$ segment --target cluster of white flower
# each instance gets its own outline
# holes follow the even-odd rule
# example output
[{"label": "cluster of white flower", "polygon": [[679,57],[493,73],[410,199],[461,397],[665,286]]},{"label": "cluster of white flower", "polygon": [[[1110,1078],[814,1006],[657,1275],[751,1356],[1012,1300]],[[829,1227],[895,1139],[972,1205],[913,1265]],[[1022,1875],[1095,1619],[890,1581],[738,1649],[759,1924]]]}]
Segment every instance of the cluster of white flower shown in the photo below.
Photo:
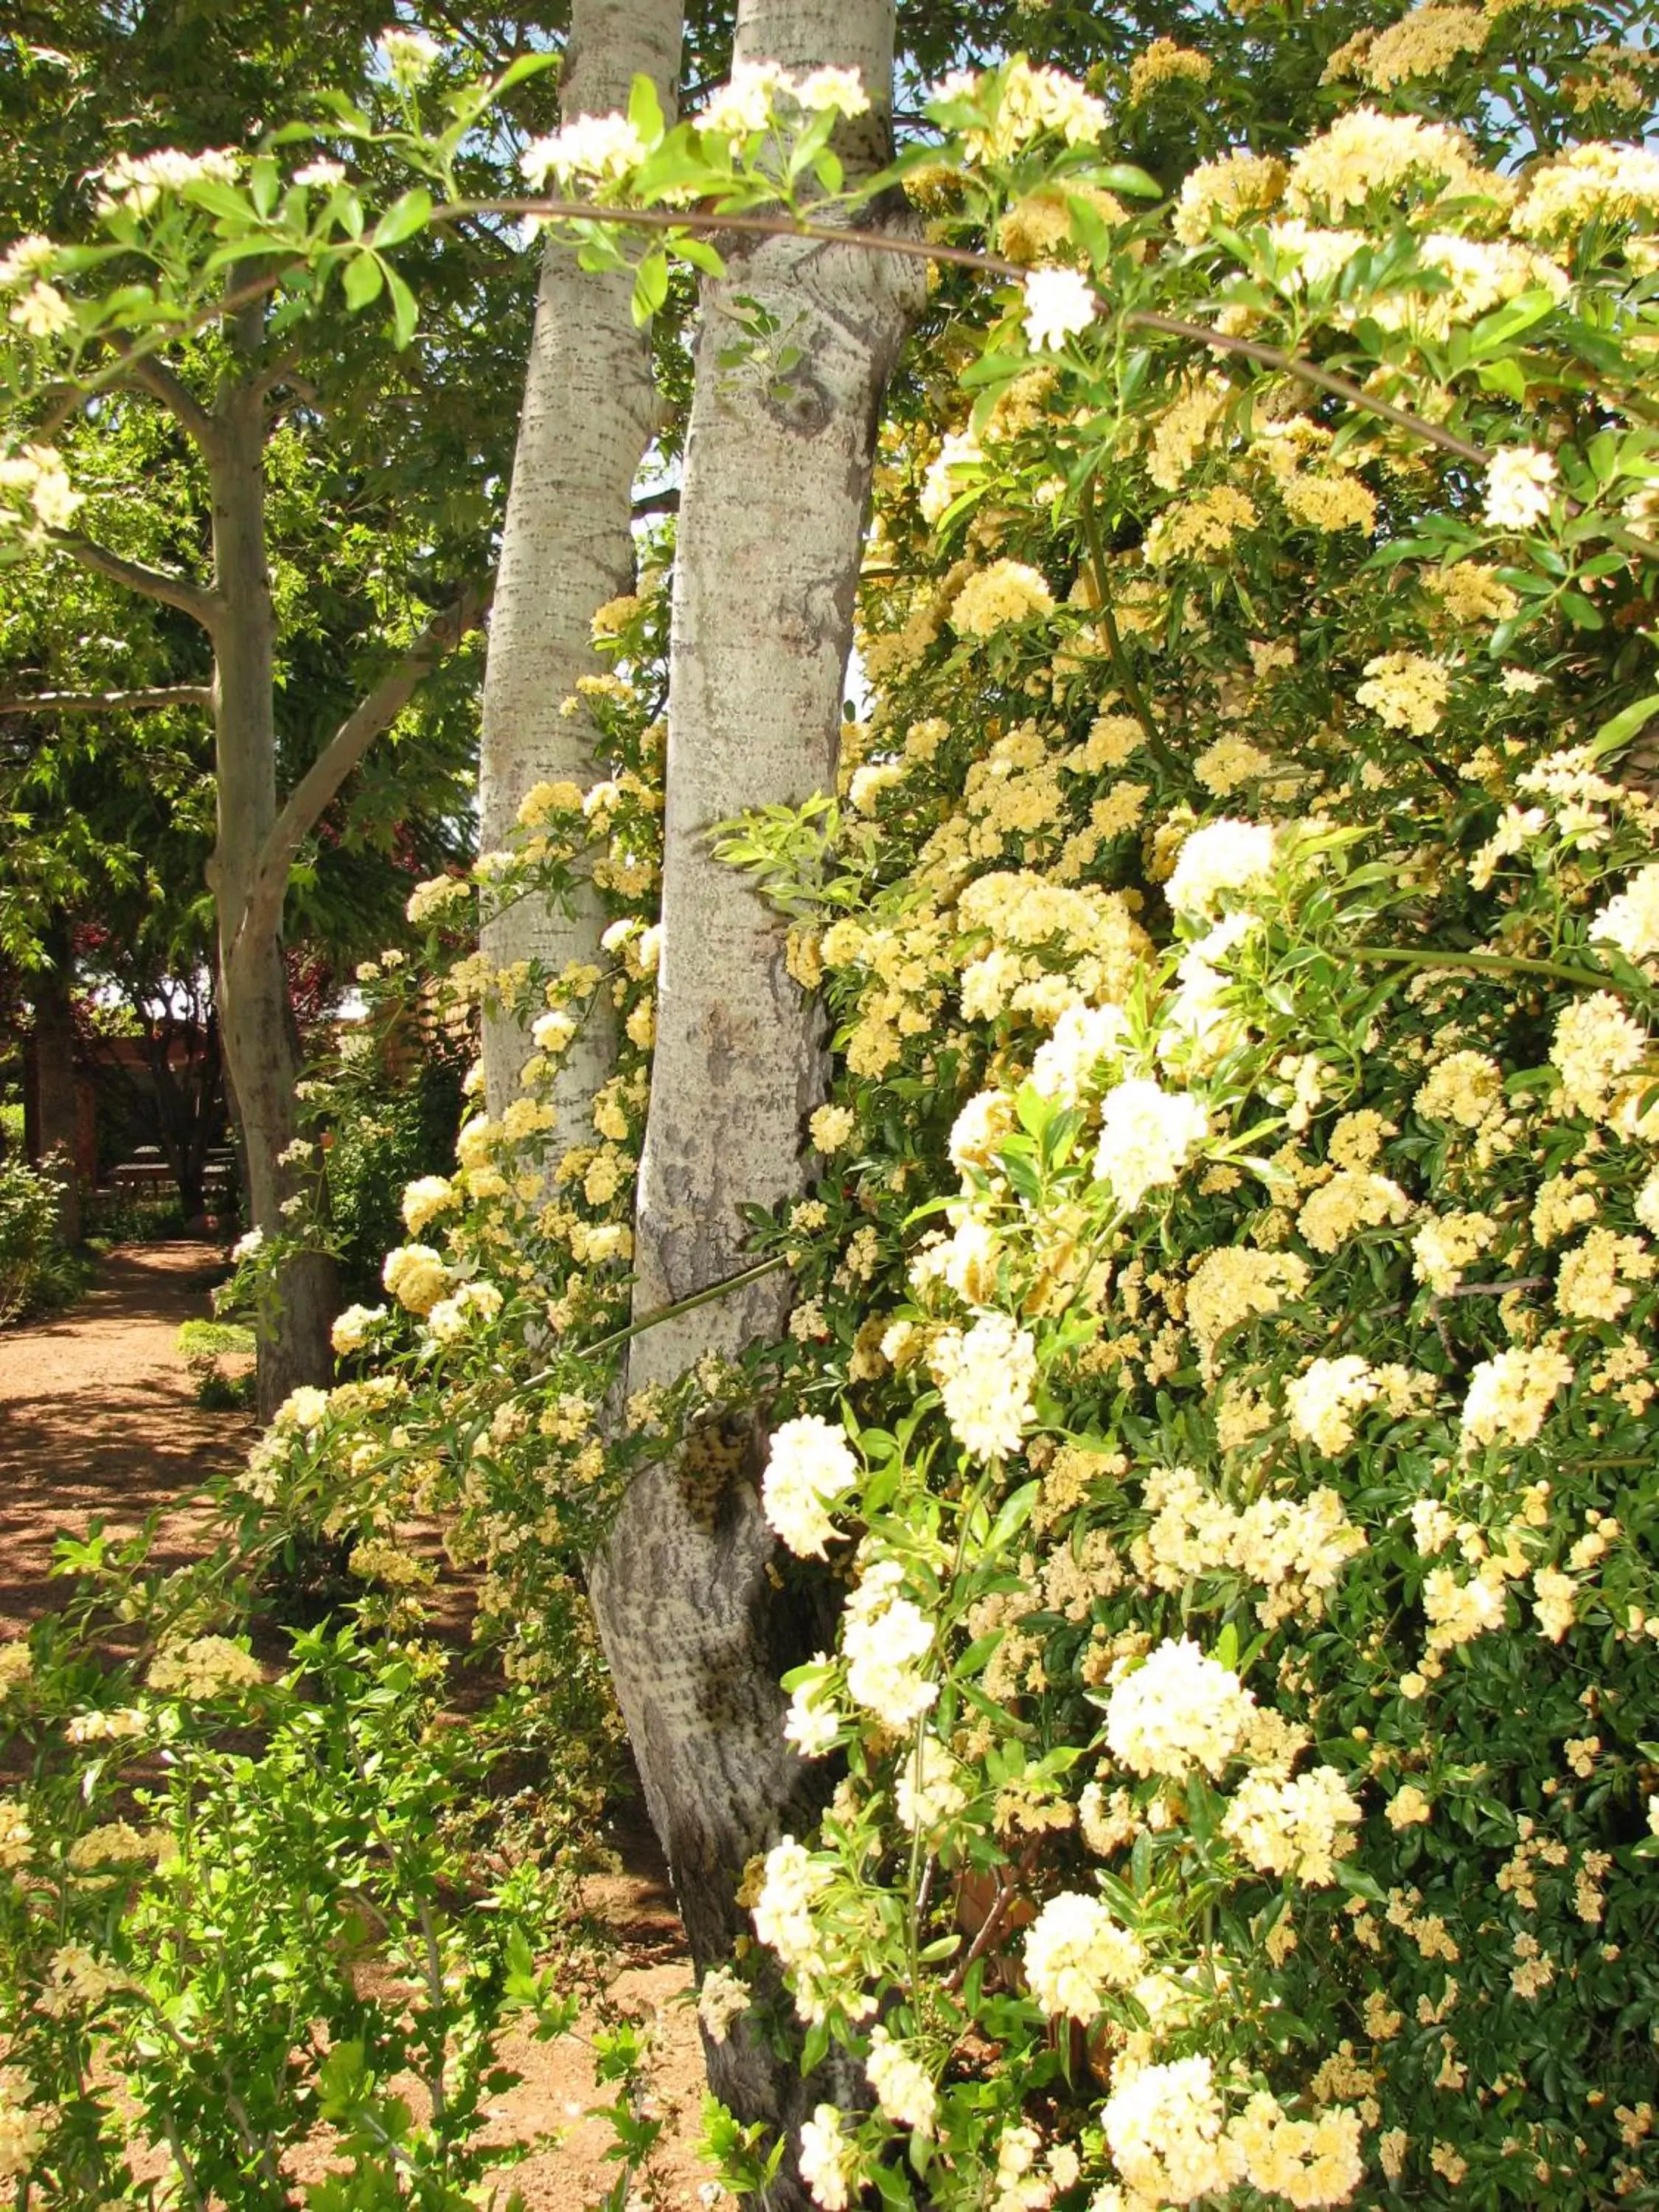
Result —
[{"label": "cluster of white flower", "polygon": [[462,1283],[454,1292],[434,1302],[426,1317],[432,1340],[443,1345],[456,1342],[466,1335],[479,1323],[487,1325],[500,1316],[504,1302],[501,1289],[486,1280],[471,1280]]},{"label": "cluster of white flower", "polygon": [[440,1255],[432,1248],[416,1243],[398,1248],[387,1255],[382,1268],[382,1281],[388,1292],[406,1311],[423,1316],[429,1313],[448,1289],[449,1274]]},{"label": "cluster of white flower", "polygon": [[833,1880],[829,1868],[815,1863],[805,1848],[787,1834],[766,1854],[760,1889],[750,1912],[757,1937],[775,1951],[786,1967],[800,1968],[815,1962],[819,1954],[819,1941],[811,1912],[811,1902]]},{"label": "cluster of white flower", "polygon": [[1494,452],[1487,465],[1484,517],[1493,529],[1509,532],[1528,532],[1549,514],[1559,469],[1553,456],[1530,447],[1510,447]]},{"label": "cluster of white flower", "polygon": [[1659,864],[1650,864],[1634,872],[1623,892],[1613,897],[1591,922],[1589,933],[1592,940],[1613,943],[1632,963],[1640,963],[1659,953]]},{"label": "cluster of white flower", "polygon": [[532,189],[543,190],[550,176],[562,187],[579,179],[595,183],[611,183],[627,175],[642,161],[650,149],[634,125],[623,113],[576,116],[556,132],[530,143],[520,155],[520,169]]},{"label": "cluster of white flower", "polygon": [[752,1993],[748,1984],[728,1968],[718,1966],[707,1972],[698,1991],[697,2008],[700,2023],[713,2043],[721,2045],[727,2040],[732,2023],[750,2008]]},{"label": "cluster of white flower", "polygon": [[309,1436],[321,1426],[328,1417],[329,1398],[327,1392],[314,1386],[301,1385],[291,1393],[276,1409],[272,1419],[272,1427],[284,1432],[298,1431]]},{"label": "cluster of white flower", "polygon": [[1061,351],[1067,339],[1085,330],[1096,316],[1097,303],[1092,285],[1078,270],[1065,267],[1035,270],[1024,278],[1024,329],[1028,344],[1033,352]]},{"label": "cluster of white flower", "polygon": [[0,2069],[0,2181],[17,2181],[27,2174],[48,2142],[58,2118],[57,2109],[49,2104],[32,2100],[26,2080],[19,2069],[6,2067]]},{"label": "cluster of white flower", "polygon": [[1110,1002],[1102,1006],[1072,1006],[1064,1010],[1048,1038],[1036,1051],[1030,1080],[1039,1094],[1066,1108],[1075,1105],[1102,1062],[1112,1059],[1127,1029],[1127,1017],[1122,1006]]},{"label": "cluster of white flower", "polygon": [[907,2045],[890,2037],[885,2027],[878,2025],[872,2031],[871,2045],[864,2064],[879,2108],[887,2118],[923,2137],[933,2135],[937,2114],[937,2094],[929,2072]]},{"label": "cluster of white flower", "polygon": [[1223,1832],[1237,1842],[1249,1862],[1261,1871],[1291,1877],[1310,1886],[1328,1886],[1335,1880],[1334,1862],[1352,1850],[1354,1839],[1347,1832],[1359,1823],[1363,1812],[1340,1774],[1327,1765],[1291,1780],[1261,1770],[1245,1778],[1223,1819]]},{"label": "cluster of white flower", "polygon": [[111,1996],[133,1985],[129,1976],[81,1944],[64,1945],[53,1954],[34,2008],[46,2016],[62,2020],[75,2014],[91,2014]]},{"label": "cluster of white flower", "polygon": [[1478,1364],[1473,1371],[1461,1415],[1464,1450],[1500,1441],[1516,1445],[1528,1443],[1537,1436],[1559,1390],[1573,1380],[1573,1362],[1558,1347],[1547,1346],[1513,1347]]},{"label": "cluster of white flower", "polygon": [[871,105],[858,71],[830,66],[821,67],[797,78],[776,62],[736,62],[727,83],[717,90],[695,120],[700,130],[734,144],[771,129],[777,120],[792,121],[791,110],[800,115],[831,112],[851,118],[867,112]]},{"label": "cluster of white flower", "polygon": [[973,1457],[987,1460],[1010,1455],[1018,1450],[1024,1429],[1036,1414],[1032,1396],[1036,1371],[1034,1339],[1006,1315],[988,1312],[966,1334],[951,1328],[939,1333],[929,1349],[930,1367],[941,1392],[945,1418],[959,1445]]},{"label": "cluster of white flower", "polygon": [[178,1646],[164,1647],[151,1662],[145,1678],[148,1686],[156,1693],[208,1700],[264,1681],[264,1673],[258,1661],[243,1648],[225,1638],[209,1634]]},{"label": "cluster of white flower", "polygon": [[1139,1938],[1118,1923],[1101,1899],[1073,1891],[1048,1899],[1025,1937],[1024,1955],[1026,1978],[1036,2001],[1047,2015],[1066,2015],[1087,2026],[1100,2014],[1109,1988],[1131,1988],[1146,1970],[1146,1953]]},{"label": "cluster of white flower", "polygon": [[844,2130],[842,2113],[832,2105],[821,2102],[800,2128],[798,2153],[799,2171],[816,2203],[825,2212],[846,2212],[857,2184],[854,2147]]},{"label": "cluster of white flower", "polygon": [[344,1357],[359,1352],[388,1317],[388,1309],[382,1304],[370,1309],[358,1303],[346,1307],[336,1318],[331,1330],[331,1347],[337,1355]]},{"label": "cluster of white flower", "polygon": [[1312,1443],[1322,1452],[1334,1456],[1346,1452],[1354,1439],[1354,1414],[1377,1395],[1379,1386],[1366,1360],[1354,1354],[1315,1359],[1302,1376],[1286,1383],[1284,1399],[1292,1435]]},{"label": "cluster of white flower", "polygon": [[966,487],[958,472],[979,468],[985,458],[978,440],[971,431],[945,434],[939,450],[926,471],[917,505],[924,520],[935,525]]},{"label": "cluster of white flower", "polygon": [[100,213],[119,209],[136,216],[149,213],[165,193],[180,194],[197,183],[233,184],[239,173],[239,158],[233,149],[210,149],[193,155],[172,149],[161,149],[139,158],[119,155],[99,173],[104,190],[99,204]]},{"label": "cluster of white flower", "polygon": [[1215,913],[1224,893],[1252,888],[1270,875],[1275,858],[1275,832],[1270,825],[1224,817],[1192,831],[1182,842],[1174,871],[1165,886],[1165,896],[1173,911],[1186,916],[1203,916]]},{"label": "cluster of white flower", "polygon": [[1121,2061],[1115,2071],[1113,2090],[1103,2111],[1102,2124],[1111,2154],[1123,2180],[1147,2206],[1184,2205],[1209,2192],[1224,2192],[1243,2176],[1244,2155],[1225,2134],[1224,2112],[1209,2057],[1194,2056],[1167,2063],[1134,2066]]},{"label": "cluster of white flower", "polygon": [[838,1735],[841,1723],[835,1698],[835,1686],[826,1655],[819,1653],[813,1663],[825,1669],[795,1686],[784,1724],[785,1736],[805,1759],[819,1757],[833,1747]]},{"label": "cluster of white flower", "polygon": [[73,488],[60,456],[53,449],[31,445],[16,453],[0,456],[0,491],[27,498],[34,523],[45,530],[67,530],[85,496]]},{"label": "cluster of white flower", "polygon": [[14,1798],[0,1798],[0,1870],[14,1869],[27,1863],[33,1839],[33,1832],[23,1805]]},{"label": "cluster of white flower", "polygon": [[1127,1211],[1139,1206],[1148,1189],[1174,1183],[1188,1158],[1209,1133],[1208,1113],[1201,1102],[1187,1093],[1168,1093],[1153,1079],[1133,1077],[1114,1087],[1102,1102],[1100,1137],[1093,1170],[1097,1179],[1108,1184],[1117,1204]]},{"label": "cluster of white flower", "polygon": [[402,27],[390,27],[380,33],[375,45],[394,83],[404,90],[411,88],[432,72],[441,57],[441,48],[425,33]]},{"label": "cluster of white flower", "polygon": [[1031,64],[1018,56],[994,75],[958,69],[943,77],[933,97],[943,104],[963,100],[992,110],[989,125],[970,125],[963,133],[968,159],[1004,160],[1043,132],[1055,132],[1069,145],[1093,143],[1103,135],[1109,118],[1104,104],[1061,70]]},{"label": "cluster of white flower", "polygon": [[825,1557],[825,1545],[836,1533],[825,1507],[847,1493],[856,1484],[860,1468],[842,1431],[816,1416],[802,1416],[782,1424],[773,1434],[762,1488],[763,1509],[768,1523],[793,1553],[802,1557]]},{"label": "cluster of white flower", "polygon": [[402,1212],[408,1233],[416,1238],[434,1221],[445,1213],[457,1210],[461,1203],[460,1194],[447,1177],[438,1175],[429,1175],[413,1181],[404,1188],[402,1198]]},{"label": "cluster of white flower", "polygon": [[936,1701],[938,1685],[926,1679],[919,1669],[933,1647],[933,1627],[921,1608],[902,1593],[905,1579],[902,1567],[893,1560],[878,1560],[871,1565],[849,1597],[843,1619],[842,1642],[848,1693],[855,1702],[890,1729],[905,1729]]},{"label": "cluster of white flower", "polygon": [[1197,1767],[1216,1778],[1243,1744],[1249,1728],[1255,1700],[1231,1670],[1206,1656],[1190,1638],[1167,1639],[1114,1687],[1107,1709],[1106,1737],[1115,1756],[1135,1772],[1180,1780]]},{"label": "cluster of white flower", "polygon": [[909,1833],[932,1833],[961,1810],[967,1798],[957,1778],[958,1768],[950,1752],[935,1737],[922,1733],[913,1747],[907,1748],[900,1762],[895,1784],[895,1811],[901,1826]]},{"label": "cluster of white flower", "polygon": [[422,882],[410,894],[405,904],[406,919],[417,925],[443,913],[446,908],[471,902],[473,889],[467,878],[459,875],[445,875]]}]

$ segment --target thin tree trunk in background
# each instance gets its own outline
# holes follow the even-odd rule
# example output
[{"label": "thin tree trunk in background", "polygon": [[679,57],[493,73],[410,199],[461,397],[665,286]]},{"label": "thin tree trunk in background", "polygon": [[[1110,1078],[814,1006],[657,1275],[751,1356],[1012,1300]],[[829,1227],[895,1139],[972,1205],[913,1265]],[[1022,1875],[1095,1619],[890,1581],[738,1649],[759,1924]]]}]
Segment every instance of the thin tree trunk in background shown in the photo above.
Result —
[{"label": "thin tree trunk in background", "polygon": [[[803,1188],[806,1116],[822,1097],[826,1060],[817,1013],[785,971],[783,928],[741,876],[712,860],[708,827],[724,816],[834,788],[845,674],[881,397],[922,291],[907,265],[835,245],[786,239],[721,242],[728,273],[705,287],[674,583],[661,958],[653,1083],[637,1206],[635,1312],[642,1314],[733,1273],[744,1254],[743,1201],[774,1205]],[[787,1750],[778,1674],[823,1638],[823,1608],[775,1592],[766,1572],[775,1546],[761,1517],[757,1487],[765,1439],[754,1432],[711,1508],[672,1465],[649,1470],[633,1483],[590,1582],[605,1646],[699,1969],[728,1956],[748,1922],[734,1893],[749,1856],[811,1818],[823,1779]],[[858,70],[877,112],[849,127],[843,151],[851,173],[878,163],[887,149],[893,29],[890,0],[747,0],[738,14],[737,58]],[[629,1390],[676,1376],[702,1354],[780,1334],[789,1292],[774,1278],[641,1336],[631,1348]],[[739,2115],[794,2129],[814,2094],[795,2069],[740,2031],[707,2051],[712,2086]],[[744,301],[757,302],[781,324],[775,343],[799,349],[799,364],[783,378],[763,354],[723,368],[718,357],[744,338]],[[787,2172],[775,2201],[807,2201]]]},{"label": "thin tree trunk in background", "polygon": [[[509,842],[520,799],[538,781],[595,781],[594,726],[587,711],[561,714],[580,678],[605,667],[592,646],[591,619],[601,605],[633,590],[632,489],[656,416],[648,335],[633,325],[629,277],[582,272],[573,245],[549,237],[544,258],[527,378],[491,618],[483,699],[480,787],[483,848]],[[632,76],[648,76],[673,120],[683,34],[680,0],[574,0],[560,94],[562,120],[626,108]],[[568,916],[525,899],[485,926],[482,945],[492,964],[599,963],[605,919],[597,891],[581,884]],[[551,1093],[561,1146],[590,1139],[590,1102],[615,1065],[615,1014],[604,991],[562,1060]],[[483,1054],[489,1112],[497,1117],[516,1095],[537,1006],[486,1016]]]},{"label": "thin tree trunk in background", "polygon": [[[240,1128],[252,1222],[269,1237],[285,1229],[282,1204],[301,1187],[281,1157],[297,1133],[295,1089],[301,1061],[280,939],[276,933],[242,926],[265,843],[276,814],[274,690],[275,616],[266,554],[264,505],[264,403],[251,379],[227,381],[215,409],[216,436],[207,455],[212,489],[215,576],[220,606],[214,628],[217,819],[213,878],[219,934],[221,1036]],[[290,1261],[280,1270],[276,1310],[259,1319],[258,1343],[258,1407],[264,1420],[301,1384],[326,1385],[333,1376],[330,1328],[336,1303],[333,1265],[314,1252]]]},{"label": "thin tree trunk in background", "polygon": [[42,933],[48,963],[28,980],[34,1012],[31,1043],[34,1096],[34,1139],[37,1158],[58,1178],[58,1228],[65,1244],[78,1243],[82,1231],[81,1187],[77,1160],[79,1113],[76,1069],[76,1040],[72,998],[72,955],[69,927],[58,919]]}]

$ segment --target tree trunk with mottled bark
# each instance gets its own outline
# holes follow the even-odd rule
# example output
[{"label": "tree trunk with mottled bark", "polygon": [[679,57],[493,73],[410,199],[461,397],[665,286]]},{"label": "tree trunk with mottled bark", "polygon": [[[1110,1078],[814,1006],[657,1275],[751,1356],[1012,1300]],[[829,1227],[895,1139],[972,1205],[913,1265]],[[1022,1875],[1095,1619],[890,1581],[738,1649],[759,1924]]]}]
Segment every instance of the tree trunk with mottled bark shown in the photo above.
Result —
[{"label": "tree trunk with mottled bark", "polygon": [[[593,725],[586,710],[562,714],[580,678],[603,670],[590,633],[594,612],[635,585],[632,486],[653,431],[656,410],[648,333],[634,326],[629,276],[583,273],[571,244],[550,235],[545,250],[490,629],[484,691],[480,781],[483,847],[489,850],[509,842],[520,799],[536,782],[570,780],[586,788],[596,778]],[[673,119],[683,34],[681,0],[574,0],[560,92],[562,120],[626,108],[633,76],[650,77],[670,120]],[[524,899],[485,925],[482,945],[492,964],[599,963],[605,919],[597,891],[582,884],[568,915]],[[585,1141],[592,1095],[612,1071],[616,1050],[615,1014],[602,992],[562,1060],[550,1092],[562,1144]],[[489,1112],[497,1116],[517,1095],[536,1006],[486,1018],[483,1054]]]},{"label": "tree trunk with mottled bark", "polygon": [[[709,825],[739,811],[832,789],[880,399],[922,290],[908,264],[830,243],[720,240],[728,273],[705,287],[675,571],[658,1036],[637,1206],[635,1314],[643,1314],[733,1273],[744,1260],[743,1202],[775,1206],[804,1188],[806,1118],[823,1094],[826,1057],[817,1015],[785,970],[783,927],[744,878],[711,857]],[[699,1970],[728,1956],[748,1922],[734,1895],[750,1856],[811,1820],[823,1783],[785,1744],[779,1674],[825,1638],[826,1604],[775,1590],[768,1574],[775,1547],[757,1499],[765,1437],[753,1431],[713,1506],[673,1464],[650,1469],[632,1485],[590,1582],[601,1633]],[[851,174],[886,153],[894,13],[887,0],[747,0],[738,14],[737,59],[857,69],[875,106],[838,141]],[[786,1279],[775,1276],[640,1336],[630,1351],[629,1389],[677,1376],[700,1356],[780,1334],[789,1299]],[[708,2051],[712,2086],[740,2116],[795,2129],[814,2091],[741,2029]],[[799,349],[799,365],[784,377],[763,349],[732,367],[747,328],[746,300],[778,319],[777,345]],[[792,2169],[780,2181],[777,2203],[806,2203]]]}]

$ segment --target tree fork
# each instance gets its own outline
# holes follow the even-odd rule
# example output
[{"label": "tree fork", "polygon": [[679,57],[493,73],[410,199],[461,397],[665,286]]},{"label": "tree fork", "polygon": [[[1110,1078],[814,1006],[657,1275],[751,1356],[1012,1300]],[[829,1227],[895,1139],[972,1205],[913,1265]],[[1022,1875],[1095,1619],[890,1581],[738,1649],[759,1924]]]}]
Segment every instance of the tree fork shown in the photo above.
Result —
[{"label": "tree fork", "polygon": [[[744,1201],[776,1206],[805,1187],[805,1122],[825,1088],[827,1058],[820,1015],[786,971],[783,927],[738,873],[713,859],[708,832],[714,820],[834,787],[855,594],[882,395],[923,290],[915,265],[830,240],[772,235],[734,248],[724,278],[705,283],[674,578],[657,1043],[637,1200],[635,1316],[657,1323],[630,1343],[627,1389],[675,1377],[699,1358],[780,1334],[790,1298],[787,1278],[763,1269],[710,1304],[696,1296],[742,1269]],[[749,1923],[735,1893],[747,1860],[815,1816],[830,1778],[787,1746],[779,1672],[830,1642],[831,1589],[795,1573],[780,1579],[758,1494],[768,1439],[748,1420],[725,1441],[712,1501],[699,1464],[708,1442],[636,1477],[590,1578],[593,1607],[700,1972],[728,1957]],[[891,0],[744,0],[734,60],[856,69],[873,104],[836,142],[848,169],[872,174],[887,155],[893,30]],[[712,2087],[740,2117],[795,2132],[823,2087],[741,2027],[707,2053]],[[763,358],[729,359],[747,340],[750,301],[773,314],[799,364],[786,380]],[[791,2156],[769,2195],[776,2206],[807,2204]]]}]

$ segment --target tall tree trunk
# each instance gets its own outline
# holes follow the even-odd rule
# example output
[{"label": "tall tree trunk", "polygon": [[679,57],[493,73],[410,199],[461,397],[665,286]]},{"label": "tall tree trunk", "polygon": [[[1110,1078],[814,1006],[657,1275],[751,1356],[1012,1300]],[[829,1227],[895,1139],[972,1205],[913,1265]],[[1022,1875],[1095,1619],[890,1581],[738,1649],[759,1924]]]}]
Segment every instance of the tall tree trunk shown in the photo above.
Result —
[{"label": "tall tree trunk", "polygon": [[[822,1095],[825,1061],[820,1024],[785,969],[782,927],[740,877],[710,857],[708,828],[721,817],[832,788],[879,404],[921,287],[907,265],[830,243],[721,241],[728,273],[706,288],[682,501],[673,608],[661,960],[653,1081],[637,1206],[635,1311],[641,1314],[734,1273],[744,1246],[740,1201],[774,1205],[803,1188],[805,1118]],[[590,1581],[601,1633],[699,1968],[728,1955],[747,1922],[733,1894],[748,1857],[811,1817],[822,1778],[787,1750],[778,1674],[823,1635],[819,1607],[775,1592],[767,1573],[775,1546],[760,1513],[757,1485],[764,1440],[756,1433],[710,1516],[666,1465],[635,1481]],[[893,30],[892,0],[743,0],[736,58],[858,70],[876,111],[847,131],[842,151],[853,173],[887,150]],[[678,1375],[699,1355],[780,1333],[788,1291],[775,1277],[644,1334],[631,1347],[629,1389]],[[738,2033],[708,2052],[714,2089],[741,2115],[794,2128],[813,2092],[758,2042]],[[738,301],[756,301],[776,317],[799,365],[783,380],[763,356],[730,366],[745,331]],[[784,2179],[780,2202],[805,2202],[796,2181]]]},{"label": "tall tree trunk", "polygon": [[82,1231],[81,1188],[78,1164],[79,1110],[76,1069],[76,1042],[72,997],[72,953],[69,926],[60,917],[42,933],[47,962],[30,981],[34,1012],[31,1050],[34,1109],[33,1137],[35,1157],[58,1178],[58,1228],[60,1237],[67,1245],[78,1243]]},{"label": "tall tree trunk", "polygon": [[[487,850],[507,842],[522,797],[538,781],[594,781],[594,726],[585,709],[567,718],[559,711],[581,678],[604,667],[592,644],[591,618],[601,605],[633,589],[635,571],[631,518],[633,483],[653,428],[655,404],[648,334],[634,326],[629,276],[583,273],[573,246],[550,235],[544,256],[528,371],[492,613],[483,698],[480,782],[483,844]],[[560,97],[562,120],[626,108],[632,76],[648,76],[673,120],[683,33],[681,0],[574,0]],[[598,893],[581,884],[568,916],[526,899],[485,927],[483,948],[496,967],[531,959],[554,966],[599,961],[604,919]],[[584,1140],[593,1093],[611,1072],[616,1052],[615,1014],[603,992],[562,1060],[551,1094],[562,1144]],[[517,1094],[536,1006],[486,1018],[483,1054],[489,1111],[497,1116]]]},{"label": "tall tree trunk", "polygon": [[[277,934],[244,925],[264,844],[276,815],[274,672],[275,620],[265,546],[264,499],[264,401],[251,377],[227,380],[215,408],[216,435],[208,455],[213,499],[213,549],[219,610],[214,629],[218,830],[212,867],[219,934],[221,1032],[238,1118],[253,1225],[272,1237],[287,1227],[281,1206],[301,1186],[281,1157],[297,1134],[295,1090],[301,1063],[285,965]],[[326,1385],[333,1373],[329,1328],[335,1307],[333,1266],[320,1254],[307,1254],[281,1269],[276,1309],[258,1322],[258,1396],[259,1416],[268,1420],[289,1392],[302,1383]]]}]

